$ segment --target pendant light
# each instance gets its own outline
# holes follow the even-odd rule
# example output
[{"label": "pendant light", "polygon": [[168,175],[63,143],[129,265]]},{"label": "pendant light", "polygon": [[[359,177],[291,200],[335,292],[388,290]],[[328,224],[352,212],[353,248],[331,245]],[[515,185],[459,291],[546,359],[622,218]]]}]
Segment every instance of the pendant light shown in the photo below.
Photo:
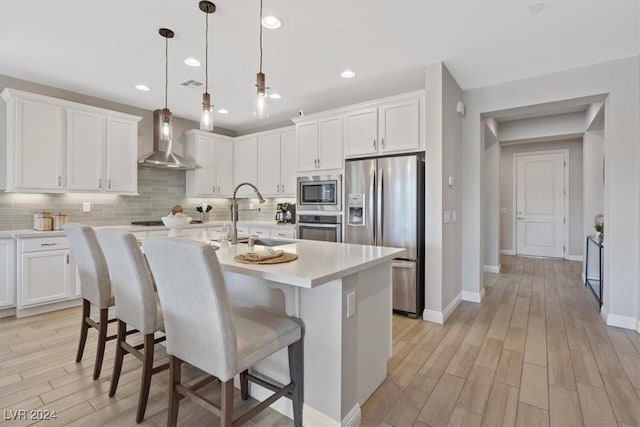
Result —
[{"label": "pendant light", "polygon": [[254,103],[254,117],[259,118],[265,118],[269,116],[269,113],[266,90],[267,90],[265,74],[262,71],[263,48],[262,43],[262,18],[263,1],[260,0],[260,17],[259,21],[260,33],[260,37],[259,41],[260,45],[260,64],[259,73],[257,73],[257,81],[256,85],[257,91]]},{"label": "pendant light", "polygon": [[174,33],[172,30],[165,28],[159,28],[159,34],[165,38],[165,103],[164,108],[161,113],[160,128],[160,141],[168,143],[172,143],[172,115],[167,106],[168,88],[168,40],[174,37]]},{"label": "pendant light", "polygon": [[203,0],[199,2],[199,9],[205,13],[205,91],[203,94],[202,109],[200,121],[200,130],[205,131],[213,131],[213,106],[210,100],[210,95],[208,92],[208,18],[209,14],[214,13],[216,9],[215,4],[207,0]]}]

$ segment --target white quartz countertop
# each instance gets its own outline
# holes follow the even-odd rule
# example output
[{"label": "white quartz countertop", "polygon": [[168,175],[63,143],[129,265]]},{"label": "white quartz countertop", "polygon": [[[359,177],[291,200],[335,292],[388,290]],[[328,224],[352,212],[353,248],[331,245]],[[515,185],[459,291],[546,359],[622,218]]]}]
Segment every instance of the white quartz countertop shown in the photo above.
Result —
[{"label": "white quartz countertop", "polygon": [[[0,238],[26,238],[63,236],[65,232],[61,230],[49,231],[26,230],[0,230]],[[255,226],[288,229],[295,229],[297,224],[279,224],[274,221],[238,221],[238,226]],[[108,225],[96,227],[111,227],[129,231],[130,232],[137,232],[163,230],[169,230],[162,225],[158,226],[122,225]],[[197,228],[220,227],[226,224],[230,224],[230,221],[211,221],[203,223],[193,224],[189,224],[186,228]]]},{"label": "white quartz countertop", "polygon": [[[216,253],[224,271],[242,274],[291,285],[306,288],[312,288],[334,280],[339,279],[401,256],[405,253],[405,249],[342,243],[338,243],[304,240],[296,240],[295,243],[277,246],[273,248],[297,254],[299,258],[290,262],[278,264],[245,264],[236,262],[233,257],[248,251],[247,244],[231,245],[225,248],[220,248]],[[265,250],[262,246],[256,245],[254,251]]]}]

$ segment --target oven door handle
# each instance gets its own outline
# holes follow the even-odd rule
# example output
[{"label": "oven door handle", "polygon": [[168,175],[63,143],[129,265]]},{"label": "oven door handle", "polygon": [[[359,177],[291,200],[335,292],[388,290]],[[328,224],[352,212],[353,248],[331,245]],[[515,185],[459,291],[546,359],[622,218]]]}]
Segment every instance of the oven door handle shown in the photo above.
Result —
[{"label": "oven door handle", "polygon": [[342,225],[340,224],[331,224],[311,223],[298,223],[299,228],[300,227],[305,227],[324,228],[338,228]]}]

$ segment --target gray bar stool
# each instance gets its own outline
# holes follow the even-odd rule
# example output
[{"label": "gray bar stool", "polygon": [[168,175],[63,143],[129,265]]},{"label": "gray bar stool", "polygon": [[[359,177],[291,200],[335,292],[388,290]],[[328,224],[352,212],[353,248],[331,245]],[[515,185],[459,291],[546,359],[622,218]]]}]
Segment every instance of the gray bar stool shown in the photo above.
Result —
[{"label": "gray bar stool", "polygon": [[[70,242],[76,262],[80,279],[82,300],[82,320],[80,337],[76,357],[76,363],[81,362],[90,326],[98,331],[97,350],[93,376],[94,381],[99,378],[103,360],[106,341],[116,339],[115,335],[107,336],[108,323],[113,323],[117,319],[108,320],[108,309],[114,305],[114,298],[112,293],[110,276],[106,261],[93,229],[87,225],[79,224],[65,224],[64,229],[65,233]],[[90,317],[91,304],[99,309],[99,318],[97,322]]]},{"label": "gray bar stool", "polygon": [[[148,266],[135,237],[130,233],[115,229],[106,228],[97,230],[96,234],[105,256],[110,271],[116,299],[116,316],[118,320],[118,331],[115,361],[109,394],[110,398],[115,395],[125,354],[131,354],[143,362],[142,376],[136,420],[137,424],[143,420],[148,400],[151,376],[168,368],[168,363],[153,367],[154,345],[165,340],[165,336],[154,338],[155,332],[164,331],[164,324],[158,298],[154,288],[154,281]],[[127,324],[138,331],[145,337],[142,345],[133,346],[126,342]]]},{"label": "gray bar stool", "polygon": [[[154,276],[162,305],[167,333],[167,352],[170,356],[170,372],[171,384],[169,400],[168,426],[176,426],[179,402],[182,396],[188,396],[197,403],[219,416],[221,426],[234,426],[243,424],[283,396],[292,400],[295,426],[302,426],[303,388],[303,327],[300,320],[254,308],[232,309],[229,302],[223,273],[213,248],[205,243],[187,239],[151,238],[144,241],[144,251]],[[290,383],[283,386],[277,385],[262,376],[248,372],[254,364],[288,346]],[[181,365],[183,361],[217,378],[221,383],[221,406],[217,405],[196,393],[199,388],[208,382],[202,381],[190,385],[181,383]],[[233,415],[234,376],[240,374],[242,399],[248,399],[248,381],[253,382],[273,391],[272,395],[236,418]]]}]

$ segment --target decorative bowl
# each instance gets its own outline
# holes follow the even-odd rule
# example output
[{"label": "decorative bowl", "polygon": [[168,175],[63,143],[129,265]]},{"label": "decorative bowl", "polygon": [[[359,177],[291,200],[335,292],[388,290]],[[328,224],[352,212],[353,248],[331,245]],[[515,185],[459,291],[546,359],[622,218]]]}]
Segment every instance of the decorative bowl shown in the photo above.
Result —
[{"label": "decorative bowl", "polygon": [[182,229],[191,223],[192,219],[191,217],[162,217],[163,224],[170,229],[169,233],[169,237],[177,237],[182,236]]}]

